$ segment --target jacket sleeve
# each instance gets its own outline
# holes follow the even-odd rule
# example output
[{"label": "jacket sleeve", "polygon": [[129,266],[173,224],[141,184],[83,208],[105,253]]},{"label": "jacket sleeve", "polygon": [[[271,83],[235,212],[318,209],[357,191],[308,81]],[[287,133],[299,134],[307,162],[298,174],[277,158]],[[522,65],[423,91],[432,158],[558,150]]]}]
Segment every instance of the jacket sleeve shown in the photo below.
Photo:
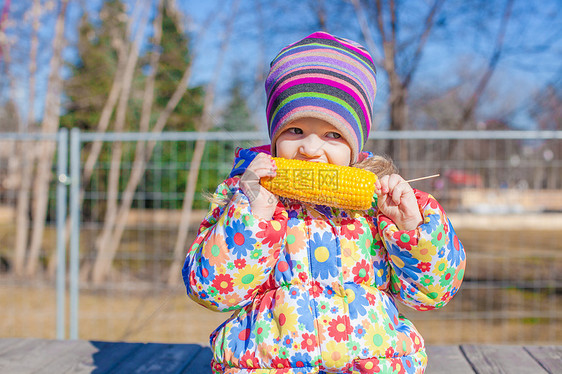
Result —
[{"label": "jacket sleeve", "polygon": [[267,280],[277,261],[285,241],[287,217],[287,213],[280,203],[270,221],[254,216],[250,210],[249,200],[239,187],[239,177],[232,177],[219,185],[214,196],[215,199],[226,201],[226,205],[212,201],[209,212],[202,222],[194,242],[188,250],[182,273],[189,297],[205,307],[217,311],[227,311],[241,308],[250,303],[254,295]]},{"label": "jacket sleeve", "polygon": [[390,291],[401,301],[406,305],[418,310],[428,310],[442,307],[456,294],[462,282],[466,261],[465,251],[443,209],[431,195],[414,189],[423,221],[415,230],[406,231],[399,230],[393,221],[379,212],[378,218],[378,230],[386,248],[390,267]]}]

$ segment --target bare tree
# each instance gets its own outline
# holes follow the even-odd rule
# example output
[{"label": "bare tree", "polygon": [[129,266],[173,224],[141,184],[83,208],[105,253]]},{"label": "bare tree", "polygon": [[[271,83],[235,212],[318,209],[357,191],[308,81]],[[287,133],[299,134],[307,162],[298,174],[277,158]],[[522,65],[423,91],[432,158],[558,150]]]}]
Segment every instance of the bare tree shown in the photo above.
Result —
[{"label": "bare tree", "polygon": [[[178,233],[174,247],[174,255],[168,277],[168,284],[174,286],[178,284],[180,280],[180,274],[187,244],[187,240],[196,187],[201,163],[206,143],[205,139],[198,139],[196,142],[193,156],[191,161],[184,198]],[[229,43],[229,39],[240,1],[236,0],[233,4],[228,23],[225,28],[220,46],[219,58],[215,68],[213,79],[207,87],[204,103],[203,117],[198,132],[203,133],[208,132],[211,128],[213,124],[212,115],[216,87],[224,61],[225,56]]]},{"label": "bare tree", "polygon": [[263,8],[260,0],[254,0],[254,7],[256,15],[256,25],[257,29],[256,38],[256,42],[258,46],[258,51],[256,55],[256,68],[253,75],[252,89],[248,100],[254,108],[256,108],[263,104],[263,83],[265,79],[266,72],[265,70],[266,64],[265,59],[265,53],[267,44],[266,39],[266,29],[267,31],[266,21],[263,12]]},{"label": "bare tree", "polygon": [[310,5],[311,5],[312,12],[315,14],[318,21],[318,29],[323,31],[327,31],[328,27],[327,26],[327,14],[326,5],[324,0],[313,0]]},{"label": "bare tree", "polygon": [[0,60],[3,56],[4,50],[6,48],[5,43],[5,36],[4,31],[6,28],[6,24],[8,19],[8,15],[10,10],[10,2],[9,0],[4,2],[4,4],[0,13]]},{"label": "bare tree", "polygon": [[506,31],[511,16],[514,0],[508,0],[505,7],[503,14],[500,20],[500,26],[497,33],[493,51],[489,59],[487,67],[484,71],[473,91],[466,102],[462,111],[459,121],[459,129],[464,128],[466,123],[469,123],[485,90],[488,85],[500,59],[503,49]]},{"label": "bare tree", "polygon": [[[51,174],[51,167],[55,148],[53,143],[44,143],[41,144],[41,151],[37,169],[34,187],[33,229],[29,250],[29,257],[26,266],[26,274],[33,275],[37,269],[39,254],[42,245],[48,202],[48,193]],[[55,26],[55,33],[52,45],[52,56],[50,62],[48,85],[45,101],[45,111],[41,127],[43,133],[55,133],[58,129],[62,87],[62,79],[60,74],[60,70],[62,66],[62,51],[64,43],[64,32],[66,11],[69,0],[61,0]]]},{"label": "bare tree", "polygon": [[[389,83],[389,93],[388,104],[389,108],[390,130],[400,131],[408,128],[408,90],[421,59],[423,51],[435,22],[436,17],[445,0],[434,0],[425,15],[419,18],[424,22],[419,34],[410,38],[414,41],[408,47],[413,50],[411,58],[400,60],[408,66],[399,66],[398,58],[404,51],[400,49],[399,38],[400,28],[398,20],[399,16],[398,3],[394,0],[387,1],[375,0],[373,9],[359,0],[352,1],[365,41],[366,39],[368,48],[372,50],[376,65],[383,66],[387,74]],[[382,43],[382,49],[376,48],[375,37],[368,23],[368,19],[366,15],[370,11],[374,13],[374,25]],[[395,156],[400,160],[407,160],[407,147],[395,147],[394,142],[390,142],[389,154],[401,153]]]},{"label": "bare tree", "polygon": [[[473,122],[475,112],[482,97],[495,71],[501,56],[504,46],[506,30],[512,14],[514,0],[508,0],[502,14],[498,31],[495,40],[494,47],[489,59],[486,67],[468,99],[462,105],[460,115],[456,122],[455,128],[460,129],[465,129],[468,124]],[[449,154],[446,156],[449,160],[455,152],[459,141],[452,138],[449,145]]]},{"label": "bare tree", "polygon": [[[530,114],[535,120],[540,130],[551,130],[558,131],[562,130],[562,90],[559,83],[562,77],[560,77],[556,83],[552,83],[547,86],[536,95],[533,106],[530,110]],[[556,171],[556,167],[555,160],[560,160],[562,156],[562,147],[559,139],[547,139],[542,145],[539,156],[544,162],[542,166],[534,168],[534,188],[560,189],[562,183],[562,179],[559,172]]]},{"label": "bare tree", "polygon": [[[113,142],[108,187],[108,197],[105,217],[102,231],[96,242],[97,252],[93,270],[93,278],[95,283],[99,283],[107,272],[114,258],[114,253],[111,253],[111,240],[117,217],[120,168],[122,153],[122,146],[121,142]],[[131,48],[124,71],[121,93],[117,107],[114,131],[121,132],[124,130],[127,109],[131,91],[135,69],[138,61],[140,45],[143,37],[147,19],[148,12],[145,8],[145,12],[140,22],[140,26],[137,30],[134,42],[132,44]]]},{"label": "bare tree", "polygon": [[[29,148],[21,144],[18,151],[21,167],[21,175],[16,207],[16,242],[15,247],[14,270],[17,275],[23,275],[27,248],[30,222],[29,219],[30,195],[34,160],[34,156],[33,152],[29,152]],[[40,0],[34,0],[31,11],[32,15],[32,30],[29,59],[29,92],[28,103],[35,103],[35,96],[37,61],[38,39],[38,32],[40,24],[41,7]],[[28,106],[27,119],[22,132],[27,133],[34,121],[35,113],[34,108],[36,107],[32,104]]]},{"label": "bare tree", "polygon": [[[156,144],[156,141],[149,141],[146,147],[146,151],[136,152],[130,176],[124,191],[122,194],[122,199],[117,210],[115,224],[107,241],[107,257],[100,259],[97,272],[95,271],[92,279],[94,284],[99,284],[103,282],[111,267],[113,259],[120,244],[125,227],[127,218],[130,211],[134,193],[146,169],[146,163],[150,158]],[[193,56],[185,70],[174,92],[168,101],[163,111],[159,114],[155,124],[151,132],[157,134],[162,132],[168,120],[176,107],[184,95],[191,79],[192,67],[192,62],[195,58],[195,52]],[[201,38],[203,33],[207,28],[203,26],[202,33],[198,36]],[[143,108],[148,111],[146,105],[150,104],[145,101]],[[145,98],[149,97],[145,90]],[[209,17],[209,21],[215,18]]]},{"label": "bare tree", "polygon": [[[17,132],[23,132],[25,126],[20,115],[14,98],[17,92],[17,79],[11,68],[18,65],[12,61],[11,52],[11,46],[19,44],[16,40],[9,38],[6,32],[9,22],[18,22],[9,18],[11,1],[5,1],[0,13],[0,66],[2,69],[1,73],[3,78],[0,84],[0,96],[6,92],[9,94],[6,101],[1,101],[4,105],[0,108],[2,120],[0,123],[0,131]],[[21,183],[21,164],[19,152],[17,145],[15,141],[9,141],[0,143],[0,162],[6,162],[7,168],[0,170],[2,180],[0,182],[0,190],[16,190]],[[24,258],[22,257],[19,273],[22,272]]]},{"label": "bare tree", "polygon": [[[127,18],[126,34],[123,38],[117,31],[112,33],[113,37],[111,43],[115,48],[117,52],[117,67],[114,76],[111,88],[103,107],[95,131],[98,133],[103,133],[107,131],[110,125],[111,119],[121,95],[121,90],[124,83],[126,65],[129,60],[128,55],[130,45],[127,41],[132,35],[133,24],[141,7],[134,6],[133,14]],[[103,141],[99,140],[95,140],[90,148],[85,161],[81,177],[81,182],[79,198],[79,205],[82,206],[84,196],[85,188],[90,182],[95,166],[98,161],[103,145]],[[56,269],[56,253],[53,253],[49,261],[49,266],[48,271],[50,276],[53,276]],[[69,241],[71,224],[70,217],[67,218],[65,231],[66,235],[65,242]],[[84,265],[83,270],[87,273],[89,268]]]}]

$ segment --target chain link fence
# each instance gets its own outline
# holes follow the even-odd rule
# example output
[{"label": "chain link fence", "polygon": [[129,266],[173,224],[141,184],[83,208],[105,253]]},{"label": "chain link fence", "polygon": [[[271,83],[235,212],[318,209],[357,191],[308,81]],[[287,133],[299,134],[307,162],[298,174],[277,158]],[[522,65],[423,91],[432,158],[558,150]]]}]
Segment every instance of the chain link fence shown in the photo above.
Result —
[{"label": "chain link fence", "polygon": [[[95,134],[72,131],[69,144],[61,133],[49,137],[0,134],[0,295],[4,317],[0,330],[4,336],[66,337],[96,340],[110,340],[208,343],[208,334],[228,316],[209,311],[188,300],[178,271],[174,267],[192,240],[208,205],[206,197],[230,171],[235,148],[266,144],[266,135],[253,133],[229,133]],[[405,133],[375,132],[366,145],[366,150],[390,155],[406,179],[439,173],[441,177],[416,182],[414,187],[433,193],[446,210],[467,252],[467,269],[463,286],[451,303],[442,310],[421,313],[402,309],[414,322],[429,344],[466,343],[562,343],[562,132],[436,132],[426,131]],[[16,275],[14,271],[15,242],[18,201],[22,188],[22,150],[36,153],[27,160],[41,159],[39,141],[58,143],[58,151],[53,162],[45,230],[39,258],[40,268],[32,275]],[[190,183],[196,177],[191,212],[183,206],[191,194]],[[33,224],[33,197],[27,212]],[[68,163],[65,154],[65,145],[70,144]],[[55,267],[64,260],[67,266]]]}]

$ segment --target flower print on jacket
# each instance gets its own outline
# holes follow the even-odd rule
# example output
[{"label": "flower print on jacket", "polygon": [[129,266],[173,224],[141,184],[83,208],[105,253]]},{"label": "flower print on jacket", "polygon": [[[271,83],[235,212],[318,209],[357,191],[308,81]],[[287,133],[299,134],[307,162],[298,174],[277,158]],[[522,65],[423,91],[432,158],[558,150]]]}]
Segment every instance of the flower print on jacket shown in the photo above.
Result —
[{"label": "flower print on jacket", "polygon": [[244,322],[239,325],[232,325],[228,340],[229,347],[233,352],[238,353],[237,357],[242,357],[241,353],[252,349],[255,343],[255,331],[247,326]]},{"label": "flower print on jacket", "polygon": [[419,275],[422,271],[416,266],[419,262],[418,258],[413,257],[411,251],[403,251],[398,245],[392,244],[388,250],[390,256],[390,260],[394,270],[399,277],[401,276],[409,278],[415,280],[419,279]]},{"label": "flower print on jacket", "polygon": [[[413,373],[422,371],[427,361],[423,339],[410,321],[400,315],[396,306],[397,301],[417,310],[430,310],[444,306],[457,292],[462,282],[466,257],[463,248],[445,214],[433,197],[420,191],[414,190],[424,222],[413,231],[400,231],[392,221],[374,209],[362,212],[325,207],[311,207],[296,201],[279,203],[271,220],[267,221],[253,215],[247,198],[239,189],[239,176],[245,168],[239,167],[216,190],[217,197],[224,197],[228,203],[220,207],[212,205],[186,258],[183,274],[189,297],[204,306],[217,311],[233,311],[232,315],[210,335],[213,354],[212,368],[215,373],[256,374],[343,372],[378,373],[396,372]],[[237,150],[237,158],[252,158],[258,153],[250,150]],[[251,159],[242,162],[237,159],[234,164],[247,165]]]},{"label": "flower print on jacket", "polygon": [[219,234],[217,234],[207,240],[207,244],[205,253],[203,257],[210,262],[208,263],[214,267],[226,264],[229,258],[227,249],[221,247],[218,243],[224,242],[224,238]]},{"label": "flower print on jacket", "polygon": [[312,311],[310,305],[311,302],[307,293],[302,293],[302,297],[297,301],[298,308],[297,309],[298,318],[298,322],[302,324],[307,331],[311,331],[314,330],[314,324],[313,326],[314,319],[312,315]]},{"label": "flower print on jacket", "polygon": [[282,230],[282,226],[278,221],[272,220],[273,221],[261,222],[257,225],[262,231],[257,232],[256,235],[257,238],[262,239],[263,244],[277,243],[281,238],[284,234]]},{"label": "flower print on jacket", "polygon": [[452,243],[453,250],[448,252],[447,258],[452,266],[457,266],[461,264],[461,262],[465,262],[465,253],[461,244],[456,235],[452,236],[449,232],[449,242]]},{"label": "flower print on jacket", "polygon": [[339,269],[338,264],[339,252],[336,243],[333,239],[332,233],[329,231],[325,231],[322,235],[318,233],[314,233],[313,239],[310,242],[310,257],[312,273],[312,278],[326,279],[337,276]]},{"label": "flower print on jacket", "polygon": [[366,296],[366,290],[358,285],[351,283],[345,285],[350,318],[358,319],[358,317],[366,315],[367,309],[366,309],[369,304],[369,302]]},{"label": "flower print on jacket", "polygon": [[233,290],[233,281],[232,277],[228,274],[218,274],[215,278],[212,283],[213,287],[221,294],[227,294]]},{"label": "flower print on jacket", "polygon": [[239,220],[231,221],[231,225],[226,227],[226,235],[227,233],[226,242],[229,249],[233,255],[239,257],[246,256],[247,252],[253,250],[253,246],[257,240],[251,237],[252,232],[250,230],[246,230],[244,224]]},{"label": "flower print on jacket", "polygon": [[242,268],[237,270],[234,274],[234,282],[238,284],[241,288],[246,289],[252,289],[261,284],[265,277],[265,276],[261,268],[257,265],[247,265]]},{"label": "flower print on jacket", "polygon": [[209,284],[214,278],[214,267],[210,266],[209,261],[208,259],[203,258],[201,261],[201,265],[197,270],[197,274],[201,282],[205,284]]},{"label": "flower print on jacket", "polygon": [[354,219],[348,218],[341,220],[341,232],[344,237],[348,239],[358,239],[361,234],[363,234],[364,230],[363,227],[357,224]]},{"label": "flower print on jacket", "polygon": [[292,365],[292,367],[298,368],[302,368],[308,365],[311,360],[311,356],[308,353],[304,352],[296,352],[290,359],[290,361]]},{"label": "flower print on jacket", "polygon": [[356,283],[360,283],[365,282],[369,280],[369,273],[371,266],[367,262],[365,259],[363,259],[355,265],[352,270],[352,274],[354,275],[353,281]]},{"label": "flower print on jacket", "polygon": [[335,341],[340,342],[346,339],[352,333],[353,329],[350,325],[350,321],[349,317],[344,315],[342,317],[341,315],[330,321],[328,329],[328,335],[334,339]]}]

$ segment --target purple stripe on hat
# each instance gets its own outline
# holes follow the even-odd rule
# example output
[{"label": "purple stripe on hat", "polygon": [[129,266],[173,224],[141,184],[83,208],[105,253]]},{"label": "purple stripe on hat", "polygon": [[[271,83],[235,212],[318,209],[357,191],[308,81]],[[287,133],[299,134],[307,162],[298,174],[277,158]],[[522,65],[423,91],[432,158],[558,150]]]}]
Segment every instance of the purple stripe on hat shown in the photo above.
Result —
[{"label": "purple stripe on hat", "polygon": [[[340,75],[355,83],[359,89],[363,92],[364,100],[368,101],[370,108],[375,95],[374,87],[377,83],[373,81],[371,85],[365,85],[365,81],[369,81],[368,75],[356,67],[349,65],[344,69],[335,64],[331,66],[311,65],[305,65],[300,69],[285,70],[283,75],[278,78],[275,83],[269,87],[268,98],[268,106],[267,111],[269,111],[272,103],[283,90],[281,88],[286,78],[288,81],[294,76],[300,74],[306,75],[315,74],[328,77],[333,76],[335,80],[340,77],[335,77],[336,74]],[[350,81],[349,85],[353,86]]]},{"label": "purple stripe on hat", "polygon": [[326,68],[331,67],[338,71],[344,71],[351,75],[355,75],[358,82],[369,82],[371,87],[376,85],[374,71],[366,64],[362,61],[353,58],[353,55],[348,55],[343,52],[336,53],[335,50],[328,50],[325,48],[318,48],[312,49],[308,49],[280,57],[271,68],[265,87],[271,87],[267,83],[276,81],[284,75],[298,69],[315,67],[322,68]]},{"label": "purple stripe on hat", "polygon": [[[353,86],[342,84],[340,80],[333,76],[323,77],[316,75],[310,75],[305,74],[297,76],[293,79],[285,81],[277,88],[279,93],[271,98],[270,104],[274,102],[279,95],[280,92],[298,85],[313,84],[322,84],[336,88],[346,93],[354,98],[356,102],[360,107],[363,113],[363,119],[368,123],[370,119],[369,111],[368,111],[363,98],[359,95],[357,93]],[[271,109],[271,105],[268,108],[269,111]]]},{"label": "purple stripe on hat", "polygon": [[277,64],[284,59],[289,58],[295,55],[304,54],[310,54],[312,58],[311,62],[316,62],[318,56],[314,53],[320,53],[337,54],[348,59],[348,63],[360,65],[371,71],[373,75],[375,74],[374,67],[371,60],[363,60],[360,56],[343,48],[332,47],[328,48],[324,45],[312,44],[308,44],[304,45],[299,45],[280,53],[274,63]]},{"label": "purple stripe on hat", "polygon": [[[280,80],[277,84],[273,93],[268,99],[269,101],[265,112],[270,113],[271,107],[283,91],[298,84],[315,83],[319,83],[322,78],[322,82],[340,89],[352,95],[357,102],[361,105],[363,112],[367,114],[370,120],[371,111],[368,101],[372,96],[368,93],[357,79],[353,76],[339,70],[331,69],[324,69],[320,70],[314,70],[310,72],[306,72],[288,77],[284,80]],[[348,79],[348,81],[336,75],[331,75],[327,72],[333,72],[338,73]],[[354,82],[358,85],[349,84],[349,80]],[[337,82],[339,84],[330,84],[331,81]]]},{"label": "purple stripe on hat", "polygon": [[298,74],[301,70],[303,74],[321,74],[329,76],[332,73],[343,75],[357,84],[364,92],[367,99],[372,101],[375,93],[373,88],[376,83],[373,81],[371,86],[365,86],[365,80],[368,80],[368,75],[364,72],[354,67],[351,67],[344,69],[337,65],[327,66],[317,65],[304,65],[298,69],[285,70],[282,75],[276,78],[276,83],[269,87],[269,100],[276,98],[270,94],[274,91],[274,94],[279,92],[279,87],[283,81],[288,76]]},{"label": "purple stripe on hat", "polygon": [[[278,111],[273,117],[271,122],[275,124],[270,131],[270,135],[273,140],[273,135],[282,127],[287,124],[287,120],[293,120],[294,114],[302,110],[311,113],[321,113],[337,120],[338,127],[341,131],[343,126],[347,129],[346,133],[350,134],[354,134],[353,144],[362,144],[365,140],[362,135],[357,126],[349,126],[350,123],[355,123],[356,121],[352,114],[345,107],[334,101],[320,97],[310,96],[306,96],[291,100]],[[303,114],[297,118],[304,118]],[[291,116],[287,115],[291,112]]]},{"label": "purple stripe on hat", "polygon": [[331,40],[338,42],[344,45],[351,50],[352,50],[361,55],[367,59],[374,64],[374,63],[369,53],[363,48],[359,46],[354,42],[350,40],[343,38],[339,38],[324,32],[317,32],[310,35],[309,37],[312,38]]},{"label": "purple stripe on hat", "polygon": [[285,48],[271,61],[270,70],[265,85],[267,96],[266,113],[272,144],[276,138],[276,133],[284,128],[288,122],[306,115],[326,120],[341,130],[346,140],[352,148],[352,161],[356,159],[368,136],[373,118],[373,103],[376,91],[375,66],[367,50],[357,43],[322,32],[316,32]]}]

